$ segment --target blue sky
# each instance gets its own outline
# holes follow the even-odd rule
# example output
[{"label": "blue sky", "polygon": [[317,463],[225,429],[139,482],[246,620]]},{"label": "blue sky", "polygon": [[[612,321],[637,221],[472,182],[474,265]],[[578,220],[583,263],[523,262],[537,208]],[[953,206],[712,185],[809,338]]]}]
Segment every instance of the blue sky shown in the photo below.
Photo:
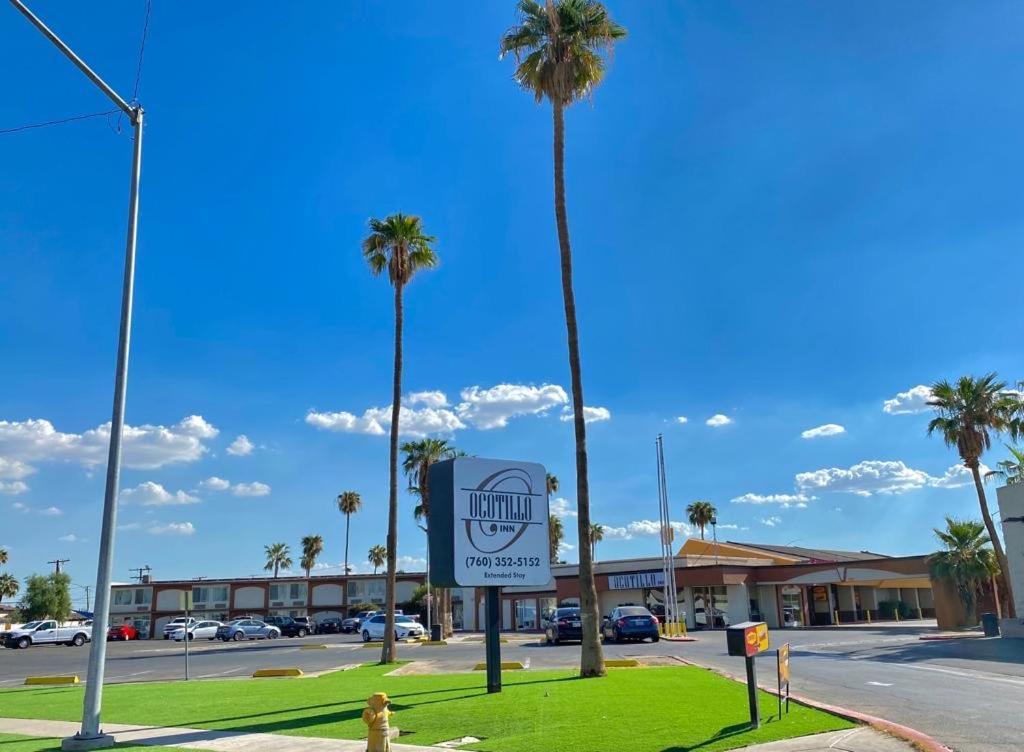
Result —
[{"label": "blue sky", "polygon": [[[610,528],[598,558],[658,555],[646,520],[656,519],[654,437],[664,432],[673,517],[697,497],[717,503],[724,538],[912,553],[931,550],[931,530],[945,514],[976,515],[977,501],[940,441],[924,437],[927,413],[884,411],[885,401],[935,379],[994,370],[1009,379],[1024,378],[1019,339],[1024,313],[1003,280],[1022,242],[1020,174],[1024,173],[1021,6],[1017,4],[609,2],[629,32],[593,102],[574,106],[567,117],[568,194],[588,405],[609,413],[589,426],[593,517]],[[399,210],[422,215],[443,263],[407,290],[405,392],[421,393],[409,430],[437,430],[473,454],[541,461],[563,481],[564,512],[574,510],[572,425],[560,420],[568,378],[552,207],[550,110],[514,87],[511,62],[497,60],[497,38],[515,19],[510,2],[433,6],[408,3],[226,6],[154,2],[140,97],[147,110],[135,325],[127,421],[140,429],[128,452],[114,576],[148,563],[157,577],[249,574],[261,569],[263,544],[321,532],[328,565],[341,562],[343,525],[332,498],[344,488],[361,492],[365,508],[352,522],[352,561],[385,536],[387,445],[371,410],[390,404],[392,300],[386,283],[369,275],[357,249],[369,218]],[[113,117],[0,136],[0,507],[0,544],[10,548],[12,573],[24,577],[60,554],[77,583],[93,580],[103,484],[103,425],[109,418],[131,141]],[[0,63],[8,71],[0,128],[105,110],[108,103],[10,7],[0,25]],[[131,94],[144,5],[37,1],[32,6],[116,88]],[[408,568],[420,565],[425,543],[403,497],[399,549]],[[843,433],[802,439],[802,432],[831,423]],[[253,445],[246,455],[228,452],[240,434]]]}]

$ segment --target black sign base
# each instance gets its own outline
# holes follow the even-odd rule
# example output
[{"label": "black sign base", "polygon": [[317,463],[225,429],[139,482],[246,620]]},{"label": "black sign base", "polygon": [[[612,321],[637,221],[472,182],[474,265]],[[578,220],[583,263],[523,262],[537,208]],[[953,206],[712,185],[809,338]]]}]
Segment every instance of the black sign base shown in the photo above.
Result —
[{"label": "black sign base", "polygon": [[502,688],[501,665],[500,632],[501,618],[500,608],[501,604],[500,593],[500,587],[488,586],[486,590],[485,650],[487,669],[487,693],[500,693]]}]

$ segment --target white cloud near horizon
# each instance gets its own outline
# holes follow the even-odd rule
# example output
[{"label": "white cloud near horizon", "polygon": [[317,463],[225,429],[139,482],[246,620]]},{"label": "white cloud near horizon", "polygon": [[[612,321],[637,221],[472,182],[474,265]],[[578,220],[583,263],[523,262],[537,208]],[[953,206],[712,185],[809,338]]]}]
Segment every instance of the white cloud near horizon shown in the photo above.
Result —
[{"label": "white cloud near horizon", "polygon": [[426,390],[428,391],[412,392],[407,395],[405,402],[410,405],[422,404],[430,408],[439,408],[448,407],[449,403],[446,394],[438,390]]},{"label": "white cloud near horizon", "polygon": [[4,481],[0,480],[0,493],[7,495],[18,495],[27,492],[29,489],[28,485],[22,481],[18,480],[12,481]]},{"label": "white cloud near horizon", "polygon": [[73,533],[58,537],[59,541],[72,543],[81,541],[85,541]]},{"label": "white cloud near horizon", "polygon": [[[588,424],[612,419],[611,418],[611,413],[606,407],[599,407],[583,406],[584,422]],[[559,419],[564,422],[570,422],[574,420],[573,412],[571,406],[565,406]]]},{"label": "white cloud near horizon", "polygon": [[227,448],[227,454],[234,456],[249,456],[253,451],[255,446],[245,434],[240,434]]},{"label": "white cloud near horizon", "polygon": [[563,519],[569,517],[576,518],[578,514],[572,503],[567,499],[559,497],[551,501],[549,505],[549,512],[550,514]]},{"label": "white cloud near horizon", "polygon": [[798,494],[764,494],[749,493],[730,499],[731,503],[741,504],[764,505],[776,504],[783,508],[806,508],[808,503],[814,500],[815,496],[808,496],[802,493]]},{"label": "white cloud near horizon", "polygon": [[774,527],[782,523],[782,519],[778,516],[770,516],[766,518],[759,518],[759,521],[764,525],[770,527]]},{"label": "white cloud near horizon", "polygon": [[885,400],[883,404],[883,412],[890,414],[915,414],[925,412],[931,409],[927,402],[932,398],[931,388],[925,385],[918,385],[904,392],[899,392],[894,398]]},{"label": "white cloud near horizon", "polygon": [[566,391],[560,385],[544,384],[538,386],[504,383],[485,389],[475,385],[460,391],[462,401],[457,408],[459,417],[481,430],[488,430],[506,427],[511,418],[523,416],[543,414],[553,407],[567,405],[569,401]]},{"label": "white cloud near horizon", "polygon": [[820,426],[806,430],[801,433],[801,438],[809,440],[819,438],[839,435],[845,433],[846,429],[842,425],[834,424],[825,424]]},{"label": "white cloud near horizon", "polygon": [[[661,522],[645,519],[630,522],[624,526],[604,526],[604,540],[631,540],[639,536],[659,536],[661,531]],[[670,524],[677,534],[687,537],[692,536],[692,528],[686,522],[672,521]]]},{"label": "white cloud near horizon", "polygon": [[193,535],[197,530],[191,522],[175,522],[161,523],[155,522],[144,528],[146,532],[152,535],[166,535],[189,536]]},{"label": "white cloud near horizon", "polygon": [[43,508],[35,507],[25,503],[16,501],[12,503],[11,508],[23,514],[29,514],[33,513],[42,516],[54,517],[63,515],[64,511],[55,506],[50,506]]},{"label": "white cloud near horizon", "polygon": [[718,413],[714,415],[705,421],[707,426],[715,428],[722,427],[733,423],[734,421],[726,415]]},{"label": "white cloud near horizon", "polygon": [[[802,492],[841,492],[867,497],[877,494],[896,495],[928,487],[937,488],[957,488],[973,483],[970,471],[960,464],[949,467],[942,476],[936,477],[924,471],[912,468],[901,461],[867,460],[846,468],[825,468],[795,475],[796,488]],[[981,473],[987,472],[988,468],[982,468]]]},{"label": "white cloud near horizon", "polygon": [[182,490],[171,493],[161,484],[151,481],[144,481],[133,488],[123,489],[120,493],[120,500],[128,504],[138,504],[142,506],[156,506],[189,505],[199,503],[200,499]]}]

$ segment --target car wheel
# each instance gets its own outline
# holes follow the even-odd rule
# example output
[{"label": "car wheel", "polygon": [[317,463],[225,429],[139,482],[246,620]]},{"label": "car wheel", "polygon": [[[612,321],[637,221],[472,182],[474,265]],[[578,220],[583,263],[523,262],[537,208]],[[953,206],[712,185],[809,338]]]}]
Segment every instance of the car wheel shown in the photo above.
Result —
[{"label": "car wheel", "polygon": [[367,630],[363,630],[362,634],[362,638],[364,642],[369,642],[370,640],[370,636],[368,631]]},{"label": "car wheel", "polygon": [[306,630],[300,628],[297,633],[297,637],[302,638],[304,638],[307,634]]},{"label": "car wheel", "polygon": [[242,631],[237,631],[232,635],[232,639],[235,641],[240,641],[246,637]]},{"label": "car wheel", "polygon": [[547,632],[545,636],[547,645],[552,645],[553,643],[552,637],[550,632],[551,631]]},{"label": "car wheel", "polygon": [[17,643],[17,647],[21,649],[28,648],[31,644],[31,639],[28,637],[21,637]]},{"label": "car wheel", "polygon": [[659,642],[660,638],[659,634],[654,634],[651,639],[652,643],[656,643]]},{"label": "car wheel", "polygon": [[187,638],[190,642],[191,641],[195,639],[195,635],[193,634],[188,634]]},{"label": "car wheel", "polygon": [[276,639],[279,635],[277,631],[271,630],[268,636],[269,639]]},{"label": "car wheel", "polygon": [[80,647],[84,645],[86,640],[84,634],[76,634],[72,640],[72,644],[76,647]]},{"label": "car wheel", "polygon": [[613,634],[613,642],[620,645],[623,641],[621,634],[616,630]]}]

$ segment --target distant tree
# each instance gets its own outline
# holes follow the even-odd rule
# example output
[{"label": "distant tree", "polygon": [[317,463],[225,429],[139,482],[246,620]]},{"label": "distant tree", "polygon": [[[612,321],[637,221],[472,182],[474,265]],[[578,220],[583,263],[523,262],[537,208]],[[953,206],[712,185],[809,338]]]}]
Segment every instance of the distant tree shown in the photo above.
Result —
[{"label": "distant tree", "polygon": [[975,609],[982,584],[991,579],[997,571],[998,565],[983,523],[973,520],[961,520],[946,516],[946,530],[934,529],[935,535],[944,547],[927,558],[932,579],[948,581],[954,586],[971,621],[976,616]]},{"label": "distant tree", "polygon": [[697,500],[688,505],[686,509],[689,523],[699,528],[701,539],[703,540],[705,536],[705,528],[717,517],[717,511],[713,504],[709,501],[701,500]]},{"label": "distant tree", "polygon": [[22,603],[22,609],[26,619],[31,620],[50,618],[59,621],[66,621],[71,613],[71,597],[70,593],[71,577],[66,573],[53,573],[49,575],[31,575],[26,580],[26,588]]},{"label": "distant tree", "polygon": [[593,522],[590,527],[590,541],[592,556],[592,558],[596,558],[596,547],[597,543],[603,540],[604,530],[604,526]]},{"label": "distant tree", "polygon": [[20,589],[20,585],[15,577],[7,573],[2,573],[0,576],[0,602],[5,598],[12,598],[17,595]]},{"label": "distant tree", "polygon": [[1006,383],[998,380],[994,372],[981,377],[962,376],[953,383],[943,380],[931,385],[932,398],[928,402],[937,414],[928,424],[927,434],[939,433],[948,447],[955,447],[964,465],[971,471],[984,523],[998,562],[1001,575],[1003,592],[1007,595],[1007,611],[1013,615],[1014,601],[1007,560],[988,506],[980,471],[981,457],[991,446],[991,434],[1009,434],[1014,440],[1024,432],[1024,404],[1017,393],[1008,391]]},{"label": "distant tree", "polygon": [[997,478],[1003,481],[1008,485],[1013,485],[1024,482],[1024,451],[1015,447],[1005,446],[1010,453],[1010,459],[1004,460],[997,463],[997,469],[991,470],[985,474],[986,480],[990,478]]},{"label": "distant tree", "polygon": [[387,560],[388,553],[386,547],[380,544],[377,544],[370,548],[368,556],[370,562],[374,568],[374,574],[376,575],[379,568],[384,565]]},{"label": "distant tree", "polygon": [[4,566],[8,563],[9,557],[8,551],[4,548],[0,548],[0,566]]},{"label": "distant tree", "polygon": [[559,488],[559,481],[558,477],[551,473],[546,473],[546,489],[549,496],[557,492]]},{"label": "distant tree", "polygon": [[302,557],[300,561],[300,565],[305,571],[308,579],[311,571],[316,564],[317,559],[323,551],[324,543],[322,536],[318,535],[308,535],[303,537],[301,541],[302,549]]},{"label": "distant tree", "polygon": [[344,574],[348,575],[350,571],[349,564],[349,544],[350,522],[351,515],[356,513],[361,509],[362,503],[360,494],[354,491],[344,491],[337,496],[336,500],[338,511],[345,515],[346,523],[345,543],[344,566]]},{"label": "distant tree", "polygon": [[549,516],[549,548],[550,562],[553,564],[558,562],[558,557],[560,545],[564,538],[565,533],[562,519],[553,514]]},{"label": "distant tree", "polygon": [[273,571],[273,577],[278,578],[280,568],[289,569],[293,563],[290,554],[289,547],[284,543],[277,543],[265,546],[265,550],[266,562],[264,568],[267,571]]}]

